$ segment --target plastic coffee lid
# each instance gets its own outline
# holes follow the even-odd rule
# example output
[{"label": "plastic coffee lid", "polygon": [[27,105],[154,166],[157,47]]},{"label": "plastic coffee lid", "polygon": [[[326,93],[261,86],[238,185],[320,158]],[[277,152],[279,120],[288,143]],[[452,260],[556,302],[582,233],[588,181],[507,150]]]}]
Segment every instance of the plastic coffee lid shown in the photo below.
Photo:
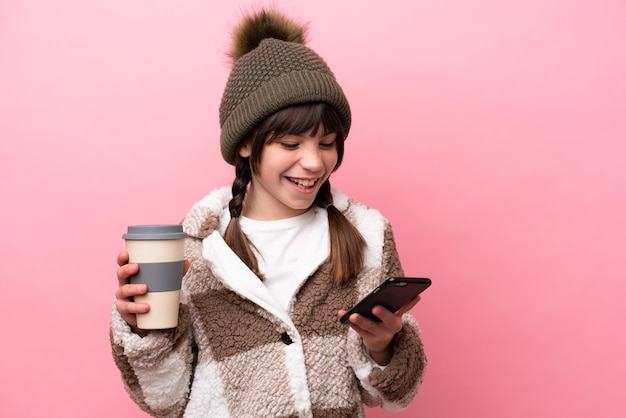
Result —
[{"label": "plastic coffee lid", "polygon": [[165,224],[161,225],[142,225],[128,226],[128,232],[121,237],[126,240],[172,240],[186,238],[187,234],[183,230],[182,225],[176,224]]}]

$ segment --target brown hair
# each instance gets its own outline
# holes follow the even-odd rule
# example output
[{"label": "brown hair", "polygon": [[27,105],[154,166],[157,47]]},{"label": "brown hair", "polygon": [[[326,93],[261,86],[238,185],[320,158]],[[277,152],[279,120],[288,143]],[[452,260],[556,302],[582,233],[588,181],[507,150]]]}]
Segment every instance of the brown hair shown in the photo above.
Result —
[{"label": "brown hair", "polygon": [[[343,158],[345,134],[339,115],[333,107],[323,103],[311,103],[287,107],[273,114],[260,123],[242,142],[250,141],[251,153],[249,158],[243,158],[237,153],[235,157],[235,177],[232,187],[233,197],[229,203],[231,219],[224,234],[225,241],[240,258],[259,278],[264,279],[258,268],[258,262],[252,250],[252,245],[241,228],[239,222],[248,185],[253,175],[258,172],[263,146],[287,134],[301,134],[313,129],[314,136],[321,127],[325,135],[335,132],[338,158],[334,171],[340,166]],[[359,273],[363,265],[366,242],[354,225],[333,205],[330,182],[328,178],[320,189],[313,204],[327,209],[328,215],[330,242],[330,259],[336,284],[344,283]]]}]

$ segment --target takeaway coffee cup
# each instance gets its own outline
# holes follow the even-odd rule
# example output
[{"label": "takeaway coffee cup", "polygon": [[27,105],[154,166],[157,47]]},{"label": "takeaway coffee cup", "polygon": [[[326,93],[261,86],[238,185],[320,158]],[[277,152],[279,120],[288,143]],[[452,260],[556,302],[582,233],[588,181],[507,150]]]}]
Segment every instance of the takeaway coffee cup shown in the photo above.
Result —
[{"label": "takeaway coffee cup", "polygon": [[182,225],[146,225],[128,226],[128,232],[123,235],[129,255],[129,263],[135,263],[139,265],[139,270],[137,274],[131,277],[130,282],[134,284],[147,284],[147,293],[134,298],[135,302],[150,304],[150,309],[147,313],[137,314],[137,327],[141,329],[164,329],[173,328],[178,325],[178,316],[184,261],[184,240],[187,235],[182,231]]}]

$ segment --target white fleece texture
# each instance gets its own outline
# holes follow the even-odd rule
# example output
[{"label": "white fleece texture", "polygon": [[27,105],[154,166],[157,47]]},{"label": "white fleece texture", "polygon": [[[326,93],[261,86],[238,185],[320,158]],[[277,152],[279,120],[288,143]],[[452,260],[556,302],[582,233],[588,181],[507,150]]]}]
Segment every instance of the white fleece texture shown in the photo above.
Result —
[{"label": "white fleece texture", "polygon": [[[190,399],[185,411],[184,417],[189,418],[199,418],[208,416],[224,418],[230,418],[230,414],[226,399],[222,382],[220,378],[218,366],[213,362],[198,364],[195,370],[195,378],[191,393]],[[210,411],[210,415],[206,415],[207,411]]]},{"label": "white fleece texture", "polygon": [[311,401],[307,381],[307,374],[305,366],[305,361],[301,339],[299,336],[291,336],[293,343],[285,346],[286,365],[290,380],[289,383],[295,402],[296,409],[301,413],[311,414]]},{"label": "white fleece texture", "polygon": [[[155,409],[165,408],[185,397],[190,383],[190,378],[185,361],[185,354],[174,350],[162,360],[161,367],[156,367],[152,364],[146,364],[141,361],[146,353],[159,350],[159,347],[166,343],[166,337],[162,336],[157,333],[151,333],[143,338],[132,332],[129,326],[121,316],[114,304],[112,312],[112,325],[114,342],[124,347],[124,351],[132,365],[145,399],[146,404]],[[180,348],[185,350],[185,345]]]}]

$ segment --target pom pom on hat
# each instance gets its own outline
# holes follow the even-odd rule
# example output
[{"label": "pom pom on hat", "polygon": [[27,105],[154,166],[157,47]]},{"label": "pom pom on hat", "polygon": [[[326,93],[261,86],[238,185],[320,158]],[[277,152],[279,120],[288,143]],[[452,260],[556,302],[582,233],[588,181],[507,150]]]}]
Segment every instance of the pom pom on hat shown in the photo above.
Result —
[{"label": "pom pom on hat", "polygon": [[307,41],[307,25],[300,24],[275,10],[263,10],[255,14],[246,16],[233,31],[231,47],[228,55],[234,63],[242,56],[256,48],[264,38],[272,38],[288,42],[299,43],[304,45]]},{"label": "pom pom on hat", "polygon": [[342,90],[328,66],[321,57],[305,45],[307,32],[307,27],[292,20],[275,10],[263,10],[246,16],[233,31],[232,43],[229,53],[233,66],[220,104],[221,150],[224,159],[230,164],[234,164],[237,148],[241,141],[257,124],[275,112],[292,105],[315,102],[325,102],[334,107],[339,113],[346,137],[350,129],[351,117],[349,105]]}]

